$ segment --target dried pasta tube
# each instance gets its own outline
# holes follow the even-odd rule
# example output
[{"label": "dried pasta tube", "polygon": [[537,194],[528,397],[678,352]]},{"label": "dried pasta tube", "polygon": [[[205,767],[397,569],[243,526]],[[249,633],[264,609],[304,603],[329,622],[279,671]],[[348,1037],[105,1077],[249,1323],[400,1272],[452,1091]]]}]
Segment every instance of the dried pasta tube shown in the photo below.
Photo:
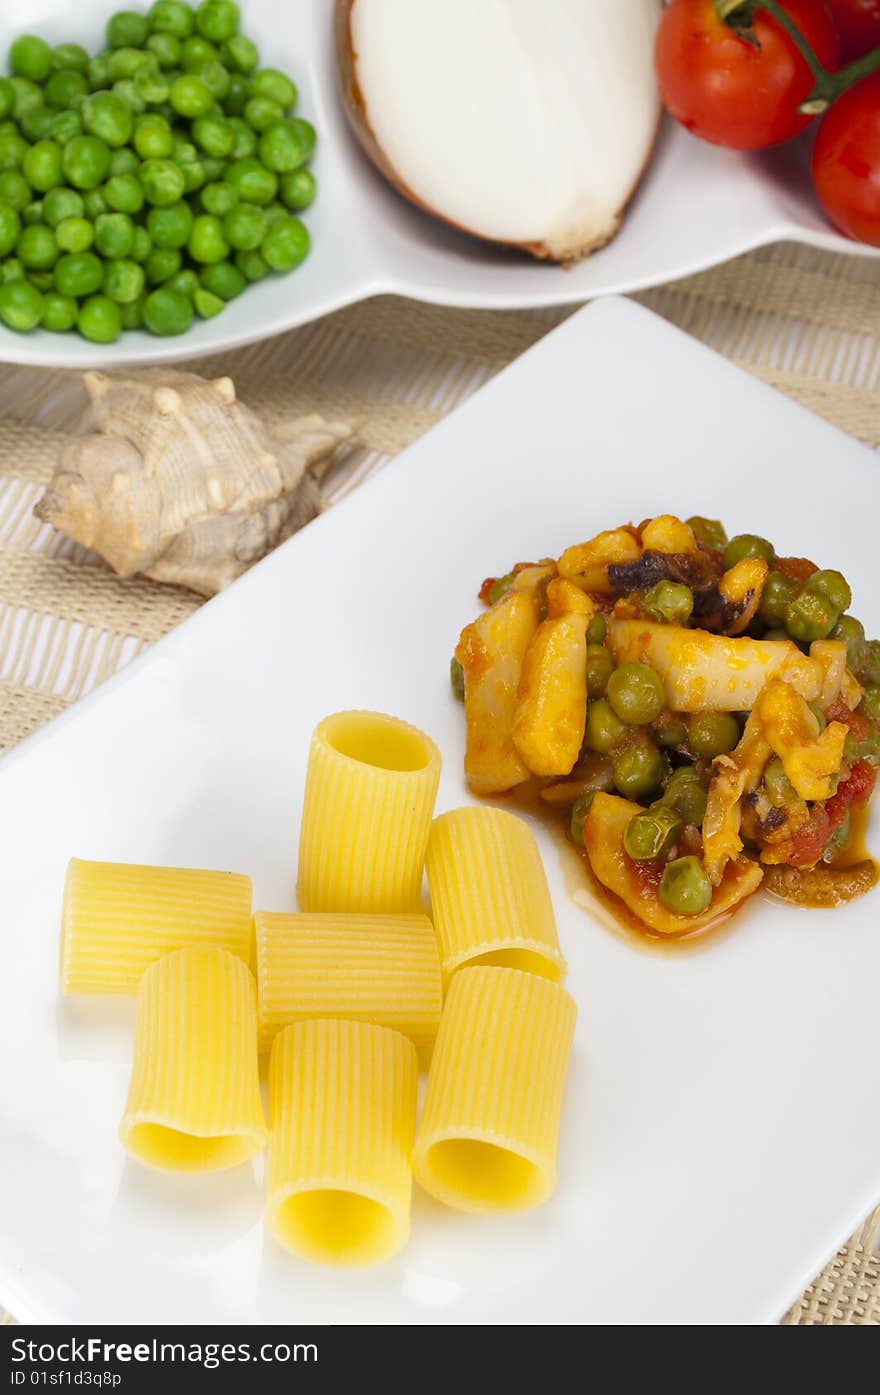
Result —
[{"label": "dried pasta tube", "polygon": [[557,1140],[564,1084],[576,1018],[576,1005],[566,990],[545,978],[502,967],[469,967],[453,976],[441,1022],[414,1152],[414,1173],[419,1184],[443,1203],[465,1211],[511,1211],[529,1208],[545,1201],[555,1189]]},{"label": "dried pasta tube", "polygon": [[396,1029],[411,1040],[421,1052],[427,1052],[436,1037],[442,1005],[441,973],[436,938],[430,920],[424,915],[293,914],[258,912],[254,918],[257,957],[258,1011],[261,1050],[267,1051],[278,1030],[294,1022],[319,1017],[366,1021]]},{"label": "dried pasta tube", "polygon": [[267,1187],[267,1223],[280,1243],[302,1257],[339,1265],[360,1265],[388,1258],[405,1246],[410,1230],[411,1156],[416,1113],[417,1069],[415,1048],[405,1037],[390,1029],[365,1023],[326,1019],[301,1022],[281,1031],[274,1041],[270,1064],[270,1138]]},{"label": "dried pasta tube", "polygon": [[402,913],[420,911],[425,852],[440,774],[440,754],[433,742],[416,728],[396,718],[371,712],[351,711],[326,717],[313,733],[307,772],[299,849],[298,898],[302,911],[339,911],[373,913]]},{"label": "dried pasta tube", "polygon": [[442,969],[446,977],[465,964],[491,964],[520,969],[562,982],[567,968],[560,948],[552,902],[540,853],[532,832],[524,821],[502,810],[484,806],[468,806],[442,815],[433,822],[427,853],[427,872],[435,929],[439,938]]},{"label": "dried pasta tube", "polygon": [[237,873],[90,861],[73,858],[67,867],[62,914],[62,991],[66,994],[134,994],[145,969],[166,953],[183,947],[202,945],[224,949],[248,963],[250,958],[252,890],[250,877]]},{"label": "dried pasta tube", "polygon": [[255,981],[243,961],[223,950],[202,947],[179,950],[164,957],[145,971],[138,992],[133,1070],[127,1105],[120,1128],[121,1143],[139,1160],[162,1171],[217,1171],[246,1161],[265,1146],[267,1134],[259,1086]]}]

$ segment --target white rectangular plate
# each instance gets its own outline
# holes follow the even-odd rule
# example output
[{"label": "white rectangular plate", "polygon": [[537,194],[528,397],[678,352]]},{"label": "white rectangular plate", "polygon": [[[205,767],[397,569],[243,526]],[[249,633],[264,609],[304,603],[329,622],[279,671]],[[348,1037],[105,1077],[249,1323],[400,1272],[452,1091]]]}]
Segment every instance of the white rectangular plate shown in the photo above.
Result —
[{"label": "white rectangular plate", "polygon": [[304,531],[104,688],[0,762],[0,1151],[4,1204],[0,1213],[0,1298],[22,1317],[54,1321],[227,1322],[749,1323],[775,1320],[880,1196],[880,1114],[869,1106],[876,1087],[876,1033],[864,991],[880,974],[880,891],[837,912],[801,911],[757,897],[727,935],[696,953],[638,953],[570,902],[556,843],[539,828],[580,1018],[562,1128],[559,1192],[546,1207],[521,1217],[478,1219],[415,1198],[412,1244],[397,1261],[357,1274],[307,1266],[282,1253],[262,1231],[260,1182],[248,1168],[207,1178],[158,1176],[126,1160],[115,1134],[127,1087],[133,1003],[58,999],[58,917],[66,860],[76,856],[249,870],[259,907],[290,908],[308,734],[322,714],[354,705],[396,712],[436,737],[445,760],[439,808],[463,803],[463,715],[448,690],[448,660],[461,626],[475,614],[478,581],[522,558],[552,554],[610,524],[667,510],[721,516],[734,531],[759,529],[783,549],[846,568],[863,621],[880,633],[876,572],[878,465],[869,453],[635,306],[611,300],[579,313],[343,504]]}]

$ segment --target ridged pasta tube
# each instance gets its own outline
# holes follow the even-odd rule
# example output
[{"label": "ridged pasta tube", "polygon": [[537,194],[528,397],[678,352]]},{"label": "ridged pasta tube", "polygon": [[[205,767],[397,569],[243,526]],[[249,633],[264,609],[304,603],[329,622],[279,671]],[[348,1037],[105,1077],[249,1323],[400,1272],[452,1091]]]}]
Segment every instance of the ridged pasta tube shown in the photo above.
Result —
[{"label": "ridged pasta tube", "polygon": [[325,717],[313,734],[308,763],[299,848],[298,899],[302,911],[327,912],[404,913],[419,911],[425,853],[440,775],[440,754],[433,742],[418,729],[394,717],[376,713],[352,711]]},{"label": "ridged pasta tube", "polygon": [[224,1169],[247,1160],[264,1147],[267,1135],[259,1084],[257,1045],[256,989],[253,977],[242,960],[221,949],[187,948],[163,957],[145,971],[138,991],[134,1059],[128,1100],[119,1135],[126,1149],[141,1161],[160,1170],[197,1172]]},{"label": "ridged pasta tube", "polygon": [[436,939],[430,920],[424,915],[291,914],[258,912],[255,917],[260,1048],[267,1051],[278,1030],[303,1019],[322,1017],[366,1021],[396,1029],[412,1040],[419,1050],[427,1050],[436,1038],[442,1004],[441,974]]},{"label": "ridged pasta tube", "polygon": [[441,962],[445,977],[466,964],[495,964],[540,974],[559,982],[565,977],[566,965],[559,944],[554,912],[542,860],[533,834],[524,821],[504,811],[485,806],[467,806],[442,815],[434,821],[427,850],[427,870],[434,924],[440,944]]},{"label": "ridged pasta tube", "polygon": [[416,1112],[417,1066],[414,1045],[396,1031],[370,1024],[333,1020],[312,1020],[287,1027],[275,1038],[270,1063],[270,1138],[267,1187],[267,1223],[280,1243],[302,1257],[339,1265],[360,1265],[388,1258],[404,1247],[410,1231],[411,1157]]},{"label": "ridged pasta tube", "polygon": [[568,992],[547,979],[512,969],[496,967],[466,967],[453,977],[442,1017],[414,1151],[414,1173],[419,1184],[443,1203],[465,1211],[515,1211],[540,1204],[552,1194],[556,1183],[556,1150],[564,1083],[575,1025],[576,1006]]},{"label": "ridged pasta tube", "polygon": [[224,949],[248,963],[250,958],[252,890],[250,877],[237,873],[90,861],[73,858],[67,867],[62,914],[62,991],[66,994],[134,994],[145,969],[166,953],[188,946],[205,945]]}]

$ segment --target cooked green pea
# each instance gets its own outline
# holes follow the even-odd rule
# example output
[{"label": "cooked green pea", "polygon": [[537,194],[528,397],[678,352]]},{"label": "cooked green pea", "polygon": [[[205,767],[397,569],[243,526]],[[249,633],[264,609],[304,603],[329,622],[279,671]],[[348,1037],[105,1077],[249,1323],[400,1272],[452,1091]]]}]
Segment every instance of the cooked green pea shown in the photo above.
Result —
[{"label": "cooked green pea", "polygon": [[786,609],[789,603],[798,593],[800,588],[797,582],[777,569],[769,573],[763,589],[759,611],[759,618],[770,628],[784,625]]},{"label": "cooked green pea", "polygon": [[77,321],[78,307],[76,300],[51,291],[44,296],[41,320],[41,327],[52,332],[65,332],[73,328]]},{"label": "cooked green pea", "polygon": [[828,637],[838,622],[839,612],[825,596],[805,588],[788,603],[785,612],[785,624],[790,637],[801,642],[810,642]]},{"label": "cooked green pea", "polygon": [[604,644],[607,633],[607,623],[602,615],[597,614],[591,617],[587,627],[586,636],[588,643],[593,644]]},{"label": "cooked green pea", "polygon": [[112,93],[127,106],[134,117],[145,113],[147,106],[146,98],[140,94],[134,79],[121,79],[113,84]]},{"label": "cooked green pea", "polygon": [[687,740],[687,729],[681,718],[675,714],[667,711],[660,714],[653,725],[653,733],[657,741],[666,748],[676,748],[684,746]]},{"label": "cooked green pea", "polygon": [[854,671],[856,676],[863,685],[869,684],[874,685],[880,684],[880,639],[866,642],[863,654],[860,659],[858,666]]},{"label": "cooked green pea", "polygon": [[155,60],[151,54],[144,50],[127,47],[110,51],[107,57],[107,72],[111,82],[125,78],[133,78],[139,69],[145,66],[155,66]]},{"label": "cooked green pea", "polygon": [[134,224],[129,215],[119,212],[109,212],[99,216],[95,223],[95,248],[107,259],[124,259],[129,257],[133,247],[134,237]]},{"label": "cooked green pea", "polygon": [[266,97],[276,102],[285,110],[295,105],[298,97],[297,88],[291,79],[278,69],[264,68],[254,72],[251,78],[251,87],[254,95]]},{"label": "cooked green pea", "polygon": [[11,170],[20,169],[23,160],[29,148],[27,142],[14,130],[0,132],[0,170]]},{"label": "cooked green pea", "polygon": [[849,667],[855,672],[863,657],[866,641],[864,626],[852,615],[842,615],[832,631],[831,638],[846,643]]},{"label": "cooked green pea", "polygon": [[575,801],[571,811],[569,830],[572,841],[581,849],[583,845],[584,826],[592,805],[596,791],[588,790]]},{"label": "cooked green pea", "polygon": [[263,129],[259,144],[259,156],[264,165],[281,174],[293,171],[304,164],[306,157],[303,143],[292,122],[277,120],[269,124]]},{"label": "cooked green pea", "polygon": [[174,290],[191,298],[200,287],[199,277],[195,270],[189,267],[184,267],[162,284],[168,288]]},{"label": "cooked green pea", "polygon": [[14,103],[14,90],[9,79],[5,77],[0,76],[0,120],[5,119],[13,109]]},{"label": "cooked green pea", "polygon": [[97,219],[100,215],[109,211],[109,206],[104,196],[102,188],[97,188],[84,191],[84,206],[85,216],[92,220]]},{"label": "cooked green pea", "polygon": [[685,521],[693,532],[697,542],[702,547],[714,550],[723,550],[727,543],[727,535],[722,523],[718,520],[699,516],[692,516]]},{"label": "cooked green pea", "polygon": [[225,177],[224,173],[226,165],[226,161],[201,154],[200,159],[204,173],[204,178],[206,182],[213,182]]},{"label": "cooked green pea", "polygon": [[771,803],[777,806],[783,807],[798,802],[798,797],[796,791],[786,775],[783,764],[780,758],[774,756],[767,765],[764,771],[763,781],[766,794]]},{"label": "cooked green pea", "polygon": [[153,248],[152,238],[146,228],[136,224],[132,251],[129,258],[138,263],[142,263],[146,261]]},{"label": "cooked green pea", "polygon": [[77,327],[83,337],[93,342],[104,343],[114,342],[119,336],[122,327],[119,306],[104,294],[95,294],[84,300],[79,309]]},{"label": "cooked green pea", "polygon": [[37,270],[27,267],[26,272],[27,278],[39,291],[44,293],[53,289],[53,279],[51,270]]},{"label": "cooked green pea", "polygon": [[152,208],[148,214],[146,226],[154,245],[159,248],[180,248],[185,246],[190,236],[193,224],[193,212],[184,200],[163,208]]},{"label": "cooked green pea", "polygon": [[188,194],[194,192],[202,187],[206,181],[206,175],[204,165],[201,161],[195,160],[181,166],[184,178],[185,192]]},{"label": "cooked green pea", "polygon": [[191,326],[194,313],[191,300],[180,292],[161,286],[146,296],[143,305],[143,318],[145,326],[151,333],[162,336],[176,335],[186,332]]},{"label": "cooked green pea", "polygon": [[139,47],[145,43],[149,30],[148,20],[143,14],[133,11],[119,11],[111,16],[106,25],[105,34],[107,46],[112,49],[124,47]]},{"label": "cooked green pea", "polygon": [[75,70],[60,70],[52,73],[44,88],[44,96],[47,106],[58,109],[68,108],[76,95],[87,95],[90,89],[85,73]]},{"label": "cooked green pea", "polygon": [[178,272],[182,265],[182,257],[180,251],[175,248],[167,247],[159,247],[150,252],[144,264],[145,273],[147,282],[152,285],[157,285],[165,281]]},{"label": "cooked green pea", "polygon": [[248,79],[234,72],[230,77],[228,88],[223,100],[223,109],[227,117],[242,116],[251,94]]},{"label": "cooked green pea", "polygon": [[31,142],[42,141],[50,137],[52,129],[57,113],[49,107],[39,106],[28,110],[22,117],[19,123],[22,134]]},{"label": "cooked green pea", "polygon": [[199,35],[192,35],[183,41],[181,49],[181,62],[185,72],[198,72],[208,64],[217,61],[219,57],[219,51],[216,46]]},{"label": "cooked green pea", "polygon": [[464,701],[465,691],[464,671],[462,666],[457,657],[453,656],[450,662],[450,682],[454,696],[460,701]]},{"label": "cooked green pea", "polygon": [[19,332],[27,332],[39,325],[43,307],[43,295],[25,278],[18,278],[0,284],[0,319],[9,328]]},{"label": "cooked green pea", "polygon": [[92,190],[102,183],[108,174],[110,161],[110,150],[107,144],[93,135],[83,135],[72,138],[62,149],[62,167],[67,181],[77,189]]},{"label": "cooked green pea", "polygon": [[75,43],[64,43],[54,47],[51,52],[51,64],[53,71],[72,70],[85,73],[88,66],[89,56],[84,47]]},{"label": "cooked green pea", "polygon": [[10,79],[13,95],[13,109],[12,114],[15,120],[20,124],[30,110],[44,106],[41,88],[34,82],[20,76],[15,76]]},{"label": "cooked green pea", "polygon": [[102,288],[105,295],[118,304],[126,304],[138,300],[143,293],[145,284],[145,274],[142,266],[131,260],[119,259],[106,263]]},{"label": "cooked green pea", "polygon": [[50,47],[41,37],[25,34],[15,39],[9,48],[8,61],[12,73],[36,82],[44,81],[52,69],[52,60]]},{"label": "cooked green pea", "polygon": [[165,158],[171,155],[174,149],[174,135],[168,122],[163,117],[148,113],[138,118],[135,123],[132,142],[136,151],[144,160]]},{"label": "cooked green pea", "polygon": [[190,255],[195,261],[206,264],[213,264],[224,260],[229,253],[229,246],[223,234],[223,226],[219,218],[209,214],[201,214],[194,219],[188,242],[188,248]]},{"label": "cooked green pea", "polygon": [[[222,180],[205,185],[201,191],[200,196],[201,205],[205,212],[223,218],[233,210],[238,202],[238,195],[233,186]],[[224,235],[226,235],[224,223]]]},{"label": "cooked green pea", "polygon": [[626,828],[624,835],[624,847],[628,856],[634,860],[656,860],[669,852],[679,836],[682,826],[682,820],[674,809],[662,804],[634,816]]},{"label": "cooked green pea", "polygon": [[193,305],[198,316],[203,319],[213,318],[224,308],[225,302],[219,297],[199,286],[192,296]]},{"label": "cooked green pea", "polygon": [[22,224],[19,212],[8,204],[0,203],[0,256],[5,256],[15,245],[20,233]]},{"label": "cooked green pea", "polygon": [[24,176],[17,170],[1,170],[0,175],[0,205],[8,206],[18,212],[22,211],[31,200],[31,188]]},{"label": "cooked green pea", "polygon": [[55,228],[55,240],[59,249],[63,252],[76,254],[87,251],[92,245],[94,238],[94,232],[93,225],[83,217],[75,215],[62,218]]},{"label": "cooked green pea", "polygon": [[179,40],[175,35],[158,32],[150,34],[146,42],[146,48],[155,58],[160,68],[165,69],[172,69],[179,66],[181,59],[181,45]]},{"label": "cooked green pea", "polygon": [[195,25],[195,16],[190,5],[174,0],[156,0],[147,13],[147,19],[151,31],[171,34],[182,40],[194,32]]},{"label": "cooked green pea", "polygon": [[[211,60],[198,65],[196,70],[200,79],[208,89],[215,103],[222,103],[226,98],[230,85],[230,75],[219,61]],[[212,114],[218,115],[222,113],[222,108],[218,112],[212,107]]]},{"label": "cooked green pea", "polygon": [[704,867],[696,856],[690,855],[675,859],[664,868],[659,887],[660,901],[673,913],[683,915],[699,915],[709,908],[712,898],[712,886]]},{"label": "cooked green pea", "polygon": [[626,734],[627,728],[616,714],[605,697],[589,702],[587,710],[585,738],[585,745],[591,749],[604,754],[612,752]]},{"label": "cooked green pea", "polygon": [[82,118],[86,131],[110,148],[125,146],[131,138],[133,126],[133,115],[128,105],[112,92],[100,91],[87,98],[83,105]]},{"label": "cooked green pea", "polygon": [[83,130],[81,119],[75,111],[70,110],[57,113],[54,118],[50,132],[50,136],[63,148],[68,141],[81,134]]},{"label": "cooked green pea", "polygon": [[107,88],[111,81],[109,65],[109,52],[102,52],[89,59],[87,70],[87,76],[93,91],[101,90]]},{"label": "cooked green pea", "polygon": [[836,570],[819,570],[809,577],[805,585],[807,589],[825,597],[839,613],[845,613],[852,601],[852,593],[850,587],[842,573]]},{"label": "cooked green pea", "polygon": [[701,826],[704,819],[707,799],[707,785],[693,766],[685,765],[675,770],[669,778],[662,796],[662,802],[677,811],[685,823],[690,825]]},{"label": "cooked green pea", "polygon": [[84,209],[84,204],[82,196],[74,190],[66,187],[57,187],[47,192],[43,201],[43,218],[45,223],[53,229],[57,227],[63,219],[71,217],[81,217]]},{"label": "cooked green pea", "polygon": [[714,711],[707,711],[691,715],[687,720],[688,745],[693,755],[709,759],[733,749],[740,739],[740,727],[733,713]]},{"label": "cooked green pea", "polygon": [[268,229],[260,248],[261,254],[273,270],[287,272],[300,265],[308,254],[310,247],[310,239],[308,230],[301,220],[292,216],[283,216]]},{"label": "cooked green pea", "polygon": [[77,253],[70,253],[60,257],[54,268],[54,279],[55,287],[61,294],[78,299],[92,294],[100,289],[103,279],[103,264],[99,257],[88,250]]},{"label": "cooked green pea", "polygon": [[122,330],[135,330],[142,326],[143,318],[142,314],[143,296],[137,300],[119,305]]},{"label": "cooked green pea", "polygon": [[22,212],[22,222],[27,225],[35,225],[43,222],[43,204],[42,200],[35,200],[28,204]]},{"label": "cooked green pea", "polygon": [[140,168],[140,177],[146,201],[155,207],[166,207],[179,202],[182,198],[185,191],[185,181],[181,169],[169,159],[150,159],[143,162]]},{"label": "cooked green pea", "polygon": [[665,692],[662,681],[654,669],[643,663],[634,662],[624,664],[615,670],[608,681],[608,699],[617,716],[623,721],[632,725],[648,724],[659,716],[666,704]]},{"label": "cooked green pea", "polygon": [[[311,204],[316,196],[317,188],[315,177],[309,169],[301,168],[282,177],[281,184],[281,197],[286,206],[292,210],[303,210]],[[602,616],[593,618],[601,620]]]},{"label": "cooked green pea", "polygon": [[280,122],[284,114],[282,106],[278,103],[266,97],[255,95],[249,98],[244,110],[244,117],[254,130],[261,132],[276,123]]},{"label": "cooked green pea", "polygon": [[169,99],[172,106],[177,113],[189,119],[193,119],[205,115],[211,110],[213,103],[212,94],[200,77],[194,74],[183,74],[176,79],[171,87]]},{"label": "cooked green pea", "polygon": [[608,680],[614,668],[614,660],[609,650],[601,644],[587,644],[587,684],[589,697],[604,697],[606,692]]},{"label": "cooked green pea", "polygon": [[694,601],[692,590],[686,585],[663,579],[647,592],[644,599],[644,611],[654,621],[682,626],[686,625],[693,611]]},{"label": "cooked green pea", "polygon": [[660,788],[667,766],[663,756],[646,732],[633,733],[633,739],[618,749],[613,758],[613,774],[614,786],[621,796],[632,799],[639,799],[652,793]]},{"label": "cooked green pea", "polygon": [[213,158],[224,159],[231,155],[235,142],[235,132],[226,120],[213,116],[203,116],[194,121],[191,129],[193,139],[197,146]]},{"label": "cooked green pea", "polygon": [[23,228],[16,244],[16,254],[26,268],[41,271],[50,269],[58,258],[58,247],[51,229],[42,224]]},{"label": "cooked green pea", "polygon": [[17,279],[25,279],[25,270],[21,263],[17,257],[6,257],[0,264],[0,283],[4,284],[9,281]]},{"label": "cooked green pea", "polygon": [[302,117],[294,116],[288,119],[299,139],[304,152],[304,160],[308,163],[312,158],[316,149],[317,139],[317,133],[312,123]]},{"label": "cooked green pea", "polygon": [[248,38],[240,34],[235,34],[227,39],[221,46],[221,55],[228,67],[242,74],[250,74],[256,66],[259,56],[256,44]]},{"label": "cooked green pea", "polygon": [[775,559],[775,551],[771,543],[758,535],[742,534],[734,537],[728,542],[724,550],[723,560],[726,569],[733,567],[736,563],[746,558],[761,558],[770,563]]},{"label": "cooked green pea", "polygon": [[862,698],[857,710],[863,716],[874,722],[880,723],[880,686],[869,684],[865,688]]},{"label": "cooked green pea", "polygon": [[223,261],[204,267],[200,273],[200,279],[204,288],[225,301],[233,299],[245,289],[246,283],[245,277],[241,271],[227,261]]},{"label": "cooked green pea", "polygon": [[195,19],[198,32],[207,39],[215,43],[231,40],[239,27],[239,6],[230,0],[202,0],[196,11]]},{"label": "cooked green pea", "polygon": [[119,175],[136,174],[139,169],[141,163],[134,151],[129,148],[123,148],[112,151],[109,173],[111,177]]},{"label": "cooked green pea", "polygon": [[236,267],[249,282],[258,282],[270,274],[270,268],[258,251],[254,250],[238,250],[235,255],[234,261]]},{"label": "cooked green pea", "polygon": [[132,215],[140,211],[144,202],[143,192],[139,181],[134,174],[112,175],[103,187],[103,193],[110,209],[116,212]]},{"label": "cooked green pea", "polygon": [[235,142],[232,152],[232,158],[237,161],[253,155],[257,149],[258,139],[256,134],[246,122],[237,116],[231,116],[228,123],[234,134]]}]

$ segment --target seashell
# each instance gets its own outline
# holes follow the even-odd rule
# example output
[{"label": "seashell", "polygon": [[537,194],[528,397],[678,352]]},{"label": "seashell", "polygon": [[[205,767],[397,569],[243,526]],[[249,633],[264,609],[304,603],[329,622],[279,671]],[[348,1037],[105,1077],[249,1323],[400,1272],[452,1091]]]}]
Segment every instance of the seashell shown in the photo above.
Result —
[{"label": "seashell", "polygon": [[34,510],[37,517],[98,554],[122,577],[142,575],[212,596],[318,513],[321,507],[320,482],[337,447],[353,438],[353,429],[344,423],[330,422],[315,414],[269,423],[239,400],[231,377],[210,381],[192,373],[146,369],[135,378],[88,372],[83,377],[89,400],[76,434],[63,445],[53,478]]}]

